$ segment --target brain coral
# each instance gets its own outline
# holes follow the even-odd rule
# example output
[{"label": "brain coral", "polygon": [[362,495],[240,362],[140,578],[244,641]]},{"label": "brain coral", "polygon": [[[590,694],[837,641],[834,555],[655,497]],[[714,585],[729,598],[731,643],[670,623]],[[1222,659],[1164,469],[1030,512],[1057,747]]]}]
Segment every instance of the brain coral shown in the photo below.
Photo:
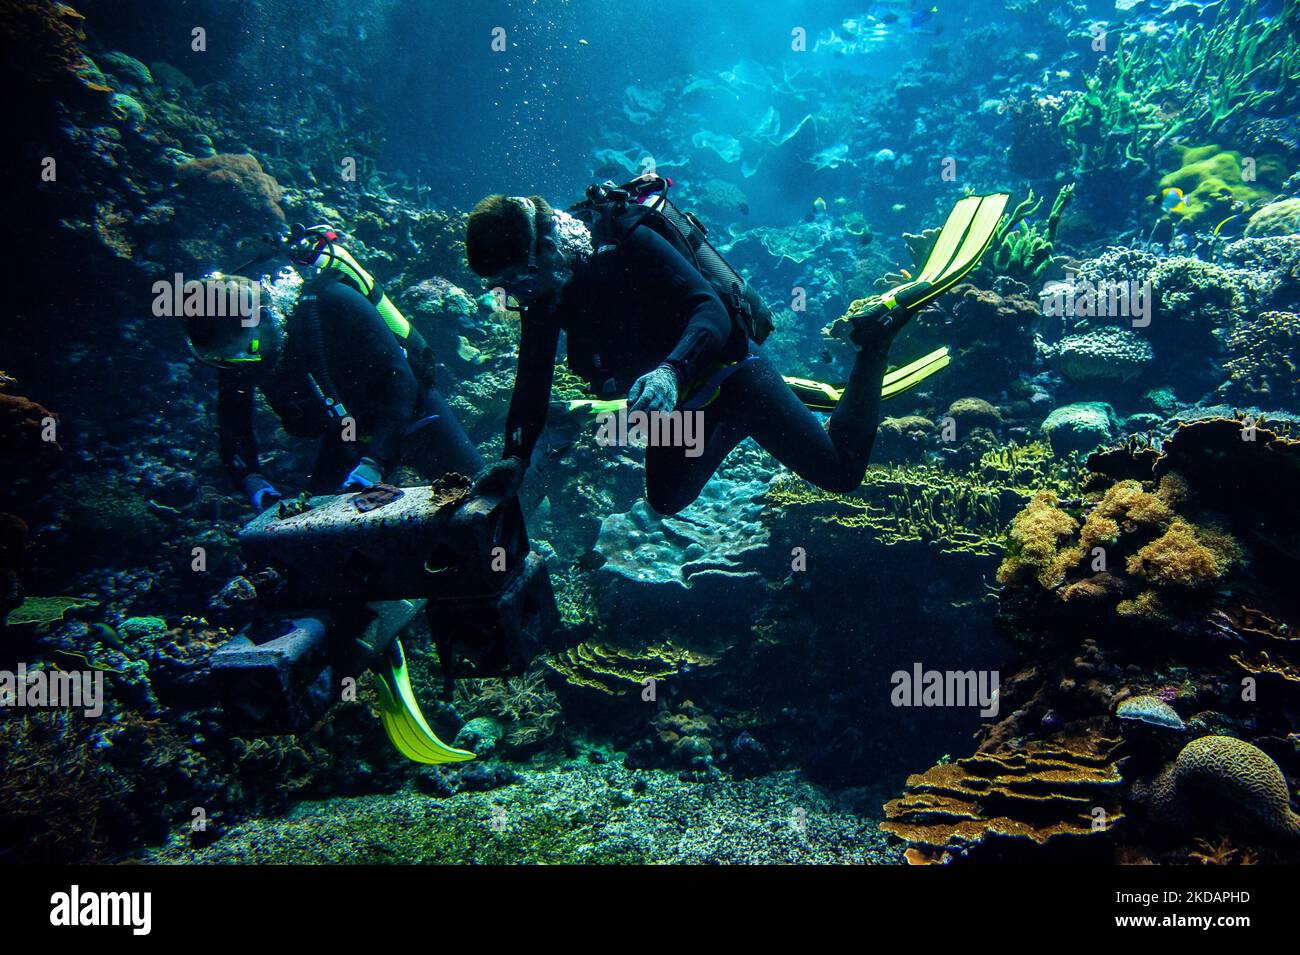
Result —
[{"label": "brain coral", "polygon": [[1246,237],[1279,236],[1300,232],[1300,198],[1289,198],[1263,206],[1251,216],[1245,232]]},{"label": "brain coral", "polygon": [[1271,833],[1291,838],[1300,838],[1300,817],[1291,809],[1286,781],[1277,764],[1265,753],[1253,744],[1227,736],[1205,736],[1188,743],[1173,762],[1146,789],[1137,790],[1147,801],[1154,818],[1182,828],[1187,824],[1188,803],[1194,792],[1207,793],[1236,807],[1255,819]]}]

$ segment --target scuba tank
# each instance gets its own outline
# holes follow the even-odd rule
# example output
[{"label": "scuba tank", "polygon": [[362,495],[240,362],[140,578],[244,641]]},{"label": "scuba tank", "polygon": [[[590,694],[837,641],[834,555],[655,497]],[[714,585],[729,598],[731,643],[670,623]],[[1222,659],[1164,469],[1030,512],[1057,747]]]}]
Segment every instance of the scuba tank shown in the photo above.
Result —
[{"label": "scuba tank", "polygon": [[[338,230],[327,224],[306,227],[295,223],[282,241],[282,250],[296,267],[316,269],[318,278],[334,278],[347,284],[368,300],[375,308],[402,348],[418,381],[425,386],[433,386],[434,376],[432,352],[422,335],[411,324],[386,294],[380,284],[341,243],[341,236]],[[316,379],[324,396],[326,407],[332,411],[333,389],[324,366],[319,327],[315,314],[314,295],[306,302],[310,311],[308,322]]]},{"label": "scuba tank", "polygon": [[596,245],[621,242],[640,225],[645,225],[665,239],[696,268],[715,290],[731,317],[744,328],[749,338],[761,345],[774,328],[771,311],[756,290],[731,267],[707,238],[708,231],[694,214],[680,210],[667,196],[672,180],[653,174],[645,174],[618,187],[612,181],[588,187],[586,199],[567,210],[592,229]]},{"label": "scuba tank", "polygon": [[382,287],[341,244],[340,233],[331,226],[322,224],[310,227],[294,224],[284,243],[292,262],[302,267],[315,268],[322,274],[333,270],[373,304],[393,334],[404,341],[412,335],[410,323],[384,292]]}]

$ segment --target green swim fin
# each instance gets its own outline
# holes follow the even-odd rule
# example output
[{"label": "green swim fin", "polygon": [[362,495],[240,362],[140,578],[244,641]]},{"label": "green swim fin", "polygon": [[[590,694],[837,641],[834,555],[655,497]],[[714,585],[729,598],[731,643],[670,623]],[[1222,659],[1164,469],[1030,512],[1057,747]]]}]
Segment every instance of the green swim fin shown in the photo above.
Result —
[{"label": "green swim fin", "polygon": [[1001,221],[1009,198],[1009,194],[993,194],[986,196],[967,196],[954,205],[917,277],[883,293],[859,301],[849,313],[831,325],[831,334],[835,337],[849,337],[860,322],[874,320],[888,322],[892,314],[902,315],[913,313],[953,286],[975,268],[991,244]]},{"label": "green swim fin", "polygon": [[379,698],[381,722],[395,748],[412,761],[428,764],[440,764],[473,760],[476,754],[445,745],[430,729],[422,714],[411,687],[404,652],[400,640],[395,638],[389,645],[387,665],[378,669],[376,687]]},{"label": "green swim fin", "polygon": [[[948,366],[952,362],[948,347],[942,347],[902,367],[889,372],[883,377],[881,393],[882,400],[892,398],[916,386],[931,375]],[[842,396],[843,387],[792,376],[783,376],[786,382],[805,405],[812,410],[825,412],[833,409]]]}]

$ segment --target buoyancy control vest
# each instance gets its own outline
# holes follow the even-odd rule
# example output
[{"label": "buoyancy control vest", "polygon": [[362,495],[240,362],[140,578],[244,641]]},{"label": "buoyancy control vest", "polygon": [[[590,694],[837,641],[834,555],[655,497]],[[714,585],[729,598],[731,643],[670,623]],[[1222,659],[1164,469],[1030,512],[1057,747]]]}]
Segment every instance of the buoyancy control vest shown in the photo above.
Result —
[{"label": "buoyancy control vest", "polygon": [[774,328],[771,311],[753,287],[731,267],[707,238],[708,231],[694,214],[680,210],[667,196],[672,180],[653,174],[646,174],[620,186],[611,182],[588,187],[586,199],[572,206],[568,212],[585,223],[591,231],[594,247],[620,244],[637,228],[644,225],[666,240],[695,267],[716,292],[733,320],[743,328],[750,339],[761,345]]}]

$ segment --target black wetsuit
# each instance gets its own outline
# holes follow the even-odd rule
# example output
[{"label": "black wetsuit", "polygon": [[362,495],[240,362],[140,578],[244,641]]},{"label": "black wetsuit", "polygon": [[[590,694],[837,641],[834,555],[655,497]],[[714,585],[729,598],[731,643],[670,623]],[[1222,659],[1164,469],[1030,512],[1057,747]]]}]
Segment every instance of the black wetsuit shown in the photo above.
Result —
[{"label": "black wetsuit", "polygon": [[718,296],[691,263],[651,229],[642,226],[613,248],[597,253],[578,265],[557,300],[541,302],[524,312],[516,382],[508,416],[504,455],[528,460],[544,427],[560,331],[566,334],[569,367],[604,397],[622,396],[636,379],[666,361],[679,373],[679,399],[724,365],[754,355],[724,381],[719,397],[704,409],[704,452],[691,458],[681,446],[650,446],[646,453],[647,502],[659,513],[675,513],[691,503],[728,453],[746,437],[752,437],[782,463],[812,483],[832,491],[848,491],[862,483],[878,423],[879,401],[889,342],[883,339],[859,351],[843,394],[826,427],[800,401],[771,362],[730,317]]},{"label": "black wetsuit", "polygon": [[[414,333],[407,343],[413,353],[410,357],[373,305],[347,283],[325,277],[307,286],[287,322],[284,352],[266,379],[237,370],[220,371],[218,410],[221,458],[237,484],[260,467],[253,425],[255,388],[260,388],[287,433],[299,437],[319,437],[322,441],[309,483],[312,493],[334,493],[363,455],[376,460],[385,471],[398,463],[409,464],[431,479],[452,470],[471,476],[482,467],[482,458],[441,395],[432,387],[428,347]],[[312,380],[324,378],[329,384],[323,389],[341,402],[356,424],[357,440],[346,442],[338,418],[331,418]],[[317,323],[319,351],[313,341],[312,320]]]}]

